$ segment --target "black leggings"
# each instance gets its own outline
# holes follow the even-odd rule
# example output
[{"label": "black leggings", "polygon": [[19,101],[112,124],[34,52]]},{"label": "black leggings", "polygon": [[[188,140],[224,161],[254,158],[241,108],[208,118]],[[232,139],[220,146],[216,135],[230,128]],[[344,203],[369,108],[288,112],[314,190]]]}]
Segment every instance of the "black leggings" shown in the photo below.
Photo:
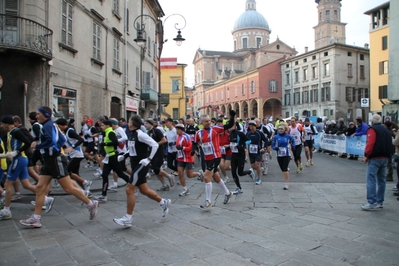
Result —
[{"label": "black leggings", "polygon": [[290,160],[291,160],[289,156],[285,156],[283,157],[277,157],[277,160],[281,170],[283,171],[281,172],[287,172],[288,170],[288,166],[290,162]]},{"label": "black leggings", "polygon": [[177,152],[171,152],[173,153],[168,153],[167,158],[167,164],[168,168],[174,171],[177,171]]},{"label": "black leggings", "polygon": [[[234,181],[237,186],[237,187],[241,189],[240,181],[238,176],[240,176],[248,175],[251,172],[247,171],[244,171],[245,159],[245,157],[246,156],[234,153],[232,154],[231,163],[231,170],[233,178]],[[238,175],[237,174],[237,168],[238,170]]]},{"label": "black leggings", "polygon": [[102,195],[105,196],[107,195],[107,191],[109,184],[109,180],[108,176],[112,169],[120,178],[122,178],[125,182],[129,182],[129,176],[124,173],[122,169],[121,165],[118,161],[116,155],[108,157],[108,164],[104,163],[102,175],[102,179],[103,183],[102,188]]}]

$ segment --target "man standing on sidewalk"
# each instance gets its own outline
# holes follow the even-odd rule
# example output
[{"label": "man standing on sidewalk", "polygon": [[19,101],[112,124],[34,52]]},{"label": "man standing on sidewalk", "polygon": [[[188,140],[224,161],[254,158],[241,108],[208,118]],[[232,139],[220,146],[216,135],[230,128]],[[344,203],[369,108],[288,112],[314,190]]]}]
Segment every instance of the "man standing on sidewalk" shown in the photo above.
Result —
[{"label": "man standing on sidewalk", "polygon": [[[40,137],[40,144],[33,142],[31,147],[41,152],[44,162],[44,163],[41,169],[39,181],[36,187],[36,201],[35,210],[31,217],[25,220],[20,220],[21,225],[38,228],[41,227],[41,214],[47,188],[53,178],[56,178],[64,190],[66,192],[73,195],[86,204],[90,214],[90,220],[94,219],[97,213],[98,207],[98,201],[93,201],[87,198],[81,189],[74,185],[70,178],[67,168],[67,157],[61,153],[61,149],[66,141],[65,137],[54,124],[51,118],[52,114],[51,108],[46,106],[38,108],[37,119],[39,123],[43,125],[42,131]],[[50,205],[48,209],[52,209]]]},{"label": "man standing on sidewalk", "polygon": [[391,134],[382,124],[382,119],[380,115],[376,114],[372,116],[371,121],[372,125],[367,132],[367,140],[365,150],[365,156],[363,162],[368,163],[366,176],[367,198],[368,203],[362,206],[362,210],[375,210],[383,207],[384,197],[386,185],[386,175],[388,159],[391,151],[392,139]]}]

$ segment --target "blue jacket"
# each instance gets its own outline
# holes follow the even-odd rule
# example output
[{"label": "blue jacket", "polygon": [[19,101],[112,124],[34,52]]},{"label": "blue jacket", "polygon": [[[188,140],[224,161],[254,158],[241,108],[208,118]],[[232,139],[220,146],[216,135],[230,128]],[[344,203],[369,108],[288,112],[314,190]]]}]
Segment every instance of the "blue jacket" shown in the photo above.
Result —
[{"label": "blue jacket", "polygon": [[363,121],[360,127],[358,126],[357,125],[356,131],[354,135],[357,136],[366,135],[369,128],[369,126],[365,123]]},{"label": "blue jacket", "polygon": [[61,149],[64,145],[66,142],[66,137],[61,132],[51,119],[48,119],[42,124],[43,126],[40,136],[40,139],[41,143],[36,146],[35,149],[40,151],[40,152],[43,157],[47,157],[60,154],[61,153]]},{"label": "blue jacket", "polygon": [[272,142],[272,149],[277,151],[277,157],[289,157],[291,156],[290,151],[289,144],[292,144],[293,149],[295,146],[295,141],[293,137],[291,135],[284,132],[283,134],[277,134],[273,137]]}]

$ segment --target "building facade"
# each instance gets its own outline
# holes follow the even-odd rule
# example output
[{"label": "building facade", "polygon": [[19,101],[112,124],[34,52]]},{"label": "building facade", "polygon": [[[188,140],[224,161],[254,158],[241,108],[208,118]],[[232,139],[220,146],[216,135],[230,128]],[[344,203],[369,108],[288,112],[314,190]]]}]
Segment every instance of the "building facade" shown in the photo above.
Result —
[{"label": "building facade", "polygon": [[278,62],[285,58],[296,55],[297,51],[278,39],[271,43],[269,36],[271,31],[266,20],[256,9],[256,0],[245,0],[245,12],[239,16],[234,25],[232,33],[234,45],[234,52],[204,50],[198,49],[194,55],[195,90],[193,94],[194,106],[197,115],[204,113],[214,116],[218,113],[228,113],[229,108],[236,110],[240,117],[257,116],[257,117],[281,115],[281,72]]},{"label": "building facade", "polygon": [[[158,43],[156,32],[156,20],[164,15],[162,9],[157,0],[139,1],[124,1],[120,0],[104,1],[57,0],[47,1],[19,0],[14,1],[0,0],[0,55],[2,63],[0,67],[0,75],[3,81],[0,113],[18,115],[24,118],[31,111],[36,110],[38,106],[45,105],[52,107],[55,116],[81,121],[83,115],[88,115],[95,118],[101,115],[110,115],[116,117],[124,117],[136,113],[147,116],[149,110],[156,109],[157,99],[157,90]],[[132,40],[136,37],[137,29],[143,29],[147,41],[145,47],[140,47]],[[137,19],[143,14],[147,16],[145,20]]]},{"label": "building facade", "polygon": [[359,115],[365,118],[369,111],[368,103],[370,98],[369,63],[369,53],[368,44],[363,47],[345,45],[345,23],[340,22],[341,7],[340,0],[317,0],[319,23],[314,27],[315,33],[315,50],[293,57],[289,57],[281,63],[281,70],[283,78],[283,117],[297,116],[295,117],[313,116],[325,117],[329,119],[335,119],[342,118],[352,121]]}]

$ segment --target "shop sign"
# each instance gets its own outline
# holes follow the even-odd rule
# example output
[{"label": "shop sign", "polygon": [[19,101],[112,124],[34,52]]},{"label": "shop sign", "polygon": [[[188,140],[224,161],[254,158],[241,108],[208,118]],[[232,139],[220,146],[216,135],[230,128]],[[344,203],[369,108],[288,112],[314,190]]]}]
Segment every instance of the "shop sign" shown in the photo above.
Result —
[{"label": "shop sign", "polygon": [[139,103],[138,100],[132,99],[134,98],[126,97],[126,110],[131,111],[137,112],[138,111],[138,107]]},{"label": "shop sign", "polygon": [[55,96],[71,98],[76,98],[76,91],[74,90],[65,89],[57,87],[54,87],[53,91],[53,95]]}]

